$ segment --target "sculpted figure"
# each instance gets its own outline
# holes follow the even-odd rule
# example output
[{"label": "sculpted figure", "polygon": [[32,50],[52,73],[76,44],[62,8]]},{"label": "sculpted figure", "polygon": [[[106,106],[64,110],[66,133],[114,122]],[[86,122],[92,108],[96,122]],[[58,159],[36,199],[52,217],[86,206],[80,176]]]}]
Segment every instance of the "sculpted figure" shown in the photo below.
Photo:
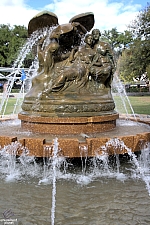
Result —
[{"label": "sculpted figure", "polygon": [[93,49],[94,49],[96,53],[94,58],[93,61],[93,65],[90,70],[91,75],[93,78],[95,80],[101,84],[101,88],[108,87],[110,86],[111,81],[115,66],[113,58],[113,54],[112,50],[109,45],[109,44],[105,42],[100,40],[101,33],[100,32],[98,29],[94,29],[92,32],[93,38]]},{"label": "sculpted figure", "polygon": [[52,85],[50,85],[47,88],[45,92],[47,93],[53,91],[51,92],[55,92],[65,88],[72,84],[71,82],[77,81],[76,82],[78,87],[84,86],[87,83],[88,79],[90,66],[93,59],[95,53],[94,51],[91,47],[93,42],[93,38],[92,34],[87,34],[84,41],[86,45],[79,47],[78,51],[76,48],[72,49],[72,51],[68,59],[70,61],[71,65],[67,67],[64,67],[64,68],[58,77],[54,80]]},{"label": "sculpted figure", "polygon": [[43,45],[44,38],[40,40],[37,47],[38,56],[39,64],[38,74],[37,76],[33,78],[32,83],[33,87],[36,83],[43,82],[44,82],[48,81],[48,77],[51,72],[51,71],[54,66],[54,54],[59,47],[59,44],[55,41],[50,42],[48,46],[43,50],[42,47],[42,43]]},{"label": "sculpted figure", "polygon": [[45,39],[46,38],[42,38],[39,42],[37,46],[37,56],[38,54],[39,67],[37,71],[37,75],[36,76],[32,78],[32,87],[28,93],[27,92],[26,97],[31,96],[29,97],[39,96],[41,92],[45,90],[45,88],[49,82],[52,76],[54,67],[54,55],[57,50],[58,50],[59,46],[59,44],[55,41],[50,41],[50,42],[43,50],[42,46]]}]

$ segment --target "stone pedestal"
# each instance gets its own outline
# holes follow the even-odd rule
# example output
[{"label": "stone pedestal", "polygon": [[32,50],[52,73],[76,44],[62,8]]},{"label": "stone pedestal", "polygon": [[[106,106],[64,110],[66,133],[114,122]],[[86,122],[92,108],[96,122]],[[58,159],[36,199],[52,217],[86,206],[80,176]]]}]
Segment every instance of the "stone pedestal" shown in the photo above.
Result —
[{"label": "stone pedestal", "polygon": [[69,117],[63,118],[59,117],[40,117],[32,115],[32,116],[20,114],[19,113],[18,117],[21,121],[21,125],[22,129],[23,129],[34,132],[45,133],[56,135],[64,135],[79,134],[84,133],[88,134],[107,131],[111,130],[116,127],[116,119],[120,116],[116,113],[113,114],[109,115],[107,115],[86,117]]}]

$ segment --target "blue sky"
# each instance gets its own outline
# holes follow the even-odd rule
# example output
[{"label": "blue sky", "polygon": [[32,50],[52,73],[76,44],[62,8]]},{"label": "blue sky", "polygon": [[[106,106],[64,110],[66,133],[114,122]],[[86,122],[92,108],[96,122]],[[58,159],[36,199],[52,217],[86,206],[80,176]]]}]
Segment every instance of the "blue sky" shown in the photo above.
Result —
[{"label": "blue sky", "polygon": [[[26,0],[26,3],[31,7],[35,9],[39,9],[43,8],[43,6],[47,5],[53,2],[54,1],[46,0],[41,1],[33,0]],[[130,1],[126,0],[122,1],[118,1],[110,0],[111,1],[107,1],[111,3],[115,2],[119,2],[117,3],[122,2],[124,2],[126,4],[130,3],[134,5],[135,4],[139,4],[144,7],[145,6],[146,6],[148,1],[146,0],[136,0]]]},{"label": "blue sky", "polygon": [[135,19],[138,12],[147,6],[147,0],[120,0],[122,1],[114,0],[72,0],[53,0],[55,1],[49,0],[0,0],[0,24],[10,24],[11,26],[16,25],[23,25],[27,27],[29,22],[35,15],[41,11],[46,10],[50,11],[56,14],[58,18],[60,24],[68,23],[71,18],[76,15],[81,13],[90,12],[94,12],[95,22],[94,28],[97,28],[101,30],[107,30],[111,29],[115,27],[121,32],[125,30],[130,23]]}]

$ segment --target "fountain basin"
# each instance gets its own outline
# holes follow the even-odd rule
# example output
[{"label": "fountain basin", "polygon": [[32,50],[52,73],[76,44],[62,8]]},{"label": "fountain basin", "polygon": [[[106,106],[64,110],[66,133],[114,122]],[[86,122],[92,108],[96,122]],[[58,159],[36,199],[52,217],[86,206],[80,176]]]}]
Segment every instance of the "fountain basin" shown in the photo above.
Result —
[{"label": "fountain basin", "polygon": [[[74,134],[70,134],[68,128],[68,134],[41,133],[33,131],[27,129],[23,129],[20,120],[14,120],[7,122],[5,121],[1,123],[0,139],[1,147],[2,148],[7,145],[10,145],[16,141],[21,143],[23,147],[29,150],[29,155],[37,157],[45,157],[53,155],[53,143],[55,138],[58,138],[59,148],[59,156],[63,156],[67,158],[84,157],[94,157],[97,155],[101,155],[106,154],[110,155],[117,154],[123,154],[127,153],[128,147],[133,152],[137,152],[143,150],[145,146],[150,140],[150,129],[149,125],[133,121],[122,119],[117,119],[116,122],[117,123],[116,127],[111,130],[103,132],[99,132],[87,133],[80,132]],[[22,149],[17,149],[17,155],[20,155],[22,153]]]}]

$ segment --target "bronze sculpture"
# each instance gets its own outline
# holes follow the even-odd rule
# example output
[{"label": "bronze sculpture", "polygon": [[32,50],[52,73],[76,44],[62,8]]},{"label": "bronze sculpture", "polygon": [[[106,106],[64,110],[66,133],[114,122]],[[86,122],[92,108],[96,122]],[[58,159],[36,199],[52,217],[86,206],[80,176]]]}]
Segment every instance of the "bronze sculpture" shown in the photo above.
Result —
[{"label": "bronze sculpture", "polygon": [[[98,29],[94,29],[91,34],[87,34],[84,38],[85,44],[80,46],[76,46],[69,52],[65,55],[66,59],[64,59],[63,54],[57,52],[61,47],[59,44],[60,32],[60,25],[52,33],[50,37],[50,44],[43,50],[41,50],[43,39],[39,41],[37,50],[39,63],[38,75],[32,80],[32,89],[36,85],[44,87],[38,90],[38,92],[41,92],[42,98],[46,97],[51,92],[55,92],[64,90],[71,87],[73,81],[76,81],[76,84],[79,83],[75,88],[80,87],[85,87],[85,85],[88,81],[89,78],[94,80],[95,82],[99,83],[99,88],[103,89],[111,84],[114,68],[115,68],[114,63],[112,51],[108,44],[99,40],[100,35],[100,31]],[[70,29],[70,25],[67,24],[65,29]],[[54,55],[56,51],[57,53]]]},{"label": "bronze sculpture", "polygon": [[[53,20],[49,22],[51,29],[50,35],[49,33],[37,42],[37,52],[39,64],[39,67],[37,71],[37,75],[32,79],[32,86],[30,90],[26,95],[23,102],[21,114],[30,115],[35,114],[33,115],[48,117],[54,116],[69,117],[99,116],[109,114],[117,114],[114,110],[115,106],[111,93],[111,83],[114,71],[115,70],[112,51],[108,44],[99,40],[100,36],[100,31],[96,29],[90,32],[94,25],[94,13],[86,13],[80,14],[74,17],[66,24],[59,25],[56,14],[45,12],[39,14],[29,22],[29,36],[33,30],[32,26],[38,27],[41,23],[41,29],[43,22],[39,23],[40,19],[46,21]],[[47,40],[47,47],[43,44],[46,38]],[[54,29],[51,26],[55,23]],[[35,26],[36,20],[38,21],[37,25]]]}]

